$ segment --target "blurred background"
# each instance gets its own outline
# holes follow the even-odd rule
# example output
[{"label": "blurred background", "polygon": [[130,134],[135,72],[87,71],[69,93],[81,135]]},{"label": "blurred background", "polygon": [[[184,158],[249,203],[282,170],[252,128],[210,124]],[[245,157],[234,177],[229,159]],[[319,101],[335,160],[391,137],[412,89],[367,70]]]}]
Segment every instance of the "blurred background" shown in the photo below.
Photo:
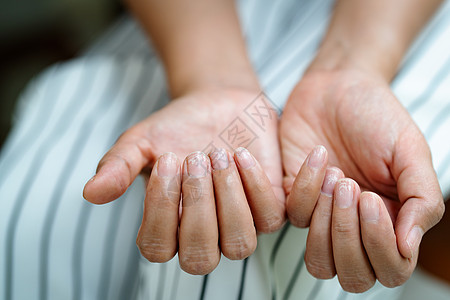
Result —
[{"label": "blurred background", "polygon": [[[17,98],[31,78],[35,76],[46,67],[56,62],[70,59],[75,57],[85,49],[109,27],[125,10],[119,0],[30,0],[12,1],[0,0],[0,146],[0,150],[11,127],[11,118]],[[407,283],[408,288],[403,299],[418,299],[429,298],[431,290],[443,289],[449,293],[443,294],[442,299],[450,299],[450,216],[447,211],[442,222],[425,235],[421,248],[420,263],[420,273]]]},{"label": "blurred background", "polygon": [[84,49],[104,31],[124,10],[120,0],[24,0],[18,1],[0,0],[0,135],[0,149],[6,137],[11,125],[11,116],[17,98],[29,80],[46,67],[58,61],[67,60],[74,57]]}]

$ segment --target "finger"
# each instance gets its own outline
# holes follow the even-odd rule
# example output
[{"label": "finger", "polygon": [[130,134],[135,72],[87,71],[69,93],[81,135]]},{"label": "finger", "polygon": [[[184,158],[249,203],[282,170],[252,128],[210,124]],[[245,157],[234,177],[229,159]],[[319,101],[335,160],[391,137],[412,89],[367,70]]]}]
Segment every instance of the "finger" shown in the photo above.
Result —
[{"label": "finger", "polygon": [[330,279],[334,277],[336,273],[334,262],[331,235],[332,203],[333,192],[337,181],[345,176],[339,168],[327,168],[319,198],[316,205],[311,221],[310,228],[308,233],[305,256],[305,264],[310,274],[319,279]]},{"label": "finger", "polygon": [[[246,108],[246,112],[254,121],[259,118],[258,122],[264,129],[264,145],[258,142],[252,143],[246,148],[252,154],[271,183],[274,194],[277,200],[285,207],[285,192],[283,188],[283,170],[278,136],[279,124],[279,119],[278,110],[263,92]],[[260,108],[264,109],[264,114],[261,114]],[[260,148],[264,146],[264,150]]]},{"label": "finger", "polygon": [[424,233],[437,224],[442,217],[445,209],[441,190],[432,163],[430,151],[423,137],[419,134],[415,139],[412,138],[408,141],[400,141],[396,144],[408,145],[408,147],[400,147],[396,150],[394,160],[393,176],[397,183],[399,198],[402,205],[397,217],[395,226],[399,251],[404,257],[413,258],[418,252],[420,242]]},{"label": "finger", "polygon": [[125,132],[118,140],[115,144],[104,156],[99,163],[96,175],[86,183],[83,193],[84,198],[93,203],[98,204],[103,204],[115,200],[123,194],[131,184],[144,167],[148,165],[153,160],[154,156],[150,142],[139,132],[139,128],[135,127]]},{"label": "finger", "polygon": [[412,259],[404,258],[398,251],[396,237],[391,219],[382,199],[378,195],[368,192],[363,192],[360,197],[360,206],[361,234],[365,249],[378,280],[384,285],[388,287],[395,287],[401,285],[407,281],[411,275],[415,267],[417,259],[417,255]]},{"label": "finger", "polygon": [[159,158],[154,167],[150,177],[147,189],[142,223],[138,233],[137,242],[138,247],[142,255],[151,262],[167,262],[176,254],[177,248],[178,216],[181,191],[181,184],[180,166],[176,155],[172,153],[166,153]]},{"label": "finger", "polygon": [[300,170],[293,184],[292,189],[286,201],[286,206],[287,214],[291,223],[295,226],[304,228],[309,226],[312,214],[320,193],[321,186],[325,176],[327,161],[327,152],[324,146],[316,146],[307,157]]},{"label": "finger", "polygon": [[196,152],[189,155],[184,162],[182,180],[182,213],[179,234],[179,260],[181,268],[188,273],[196,275],[203,275],[212,272],[219,262],[220,258],[220,253],[218,245],[219,238],[214,198],[213,185],[211,175],[211,167],[209,158],[203,152]]},{"label": "finger", "polygon": [[219,231],[220,247],[223,254],[228,258],[234,260],[244,259],[252,254],[256,248],[257,242],[255,229],[251,213],[233,157],[229,152],[223,149],[217,149],[210,154],[213,172],[213,180],[216,202],[217,215],[219,224]]},{"label": "finger", "polygon": [[235,157],[238,169],[244,188],[257,231],[267,233],[273,232],[281,228],[285,221],[285,209],[283,204],[278,201],[274,193],[270,182],[260,165],[247,149],[240,147],[235,150]]},{"label": "finger", "polygon": [[332,233],[333,253],[337,275],[340,283],[343,289],[348,292],[360,293],[365,291],[372,287],[375,282],[375,277],[368,259],[363,247],[360,234],[360,228],[358,210],[358,201],[360,192],[359,187],[352,179],[342,179],[337,182],[334,192],[334,200],[332,218]]}]

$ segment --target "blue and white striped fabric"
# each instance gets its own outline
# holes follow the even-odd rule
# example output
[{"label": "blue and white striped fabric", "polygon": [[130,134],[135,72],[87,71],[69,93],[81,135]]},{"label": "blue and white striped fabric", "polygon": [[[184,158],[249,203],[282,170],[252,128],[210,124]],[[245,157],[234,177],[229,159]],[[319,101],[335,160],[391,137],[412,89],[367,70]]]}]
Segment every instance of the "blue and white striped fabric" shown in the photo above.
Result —
[{"label": "blue and white striped fabric", "polygon": [[[29,84],[23,93],[15,117],[15,125],[0,155],[0,299],[269,299],[397,299],[402,289],[386,289],[379,284],[362,295],[347,294],[340,289],[337,279],[324,281],[314,279],[306,270],[303,259],[307,231],[287,225],[278,233],[260,236],[255,254],[243,261],[230,261],[223,257],[218,268],[208,276],[192,276],[181,271],[176,258],[165,264],[152,264],[141,258],[135,245],[135,237],[141,220],[144,186],[139,178],[119,201],[96,207],[83,200],[81,194],[84,183],[91,177],[99,160],[123,131],[166,104],[168,100],[162,66],[137,25],[130,17],[124,17],[92,47],[77,60],[51,67]],[[238,2],[239,12],[251,59],[269,98],[282,107],[292,89],[313,57],[326,29],[332,9],[333,0],[299,1],[242,0]],[[407,108],[424,133],[432,149],[433,160],[443,192],[450,193],[450,74],[450,1],[446,1],[412,47],[392,85],[394,92]]]}]

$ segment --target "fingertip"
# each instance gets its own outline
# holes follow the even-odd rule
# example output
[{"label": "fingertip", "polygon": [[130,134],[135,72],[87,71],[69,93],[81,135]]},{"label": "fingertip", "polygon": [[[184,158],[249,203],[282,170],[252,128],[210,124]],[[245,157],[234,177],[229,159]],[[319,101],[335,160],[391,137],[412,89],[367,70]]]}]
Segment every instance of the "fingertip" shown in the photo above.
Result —
[{"label": "fingertip", "polygon": [[380,218],[380,214],[379,197],[377,194],[370,192],[363,192],[360,196],[360,204],[359,202],[360,214],[361,218],[364,222],[371,223],[376,223],[378,222]]},{"label": "fingertip", "polygon": [[334,205],[340,208],[345,209],[355,205],[355,201],[358,201],[360,190],[359,185],[353,179],[347,178],[343,178],[338,180],[335,186],[334,193]]},{"label": "fingertip", "polygon": [[328,172],[335,174],[335,176],[339,178],[340,179],[341,179],[345,178],[345,174],[344,173],[340,168],[336,167],[329,167],[325,170]]},{"label": "fingertip", "polygon": [[157,159],[157,160],[154,167],[153,166],[153,170],[157,171],[154,173],[156,174],[160,177],[173,177],[180,174],[180,163],[175,153],[171,152],[167,152],[163,154]]},{"label": "fingertip", "polygon": [[308,156],[306,162],[308,166],[315,169],[322,168],[327,165],[326,164],[328,159],[328,155],[327,151],[325,147],[321,145],[317,145],[319,146],[315,146]]},{"label": "fingertip", "polygon": [[[328,154],[324,146],[319,145],[314,147],[303,163],[293,183],[289,195],[286,200],[286,209],[289,220],[295,227],[305,228],[309,226],[317,202],[321,193],[324,182],[327,169]],[[334,185],[333,183],[332,186],[327,186],[327,192],[329,188],[333,189]]]},{"label": "fingertip", "polygon": [[194,151],[187,156],[184,161],[183,166],[183,173],[188,176],[194,178],[199,178],[211,175],[211,162],[209,156],[203,152],[199,151]]},{"label": "fingertip", "polygon": [[93,204],[95,204],[99,205],[107,203],[111,201],[112,200],[107,199],[99,192],[98,183],[96,179],[96,175],[94,175],[85,185],[83,191],[83,198],[89,202]]},{"label": "fingertip", "polygon": [[82,194],[83,198],[89,202],[94,203],[90,200],[92,199],[90,196],[90,186],[92,181],[94,180],[95,176],[95,175],[92,177],[85,183]]},{"label": "fingertip", "polygon": [[364,191],[362,192],[361,193],[360,198],[369,199],[367,198],[375,199],[375,201],[378,201],[376,200],[381,199],[379,195],[373,192],[369,191]]},{"label": "fingertip", "polygon": [[[286,217],[280,213],[270,216],[264,220],[259,219],[257,226],[257,232],[260,233],[268,234],[273,233],[281,229],[286,223]],[[299,227],[301,226],[296,226]]]},{"label": "fingertip", "polygon": [[256,165],[256,163],[255,159],[251,153],[245,148],[244,147],[240,147],[236,149],[235,150],[234,156],[237,162],[238,167],[244,169],[244,170],[249,169]]},{"label": "fingertip", "polygon": [[225,170],[229,167],[230,163],[234,162],[233,158],[229,152],[226,149],[222,148],[216,148],[208,154],[210,158],[211,164],[213,171],[221,170]]},{"label": "fingertip", "polygon": [[339,182],[343,182],[345,184],[350,185],[355,193],[358,197],[358,199],[361,193],[361,189],[359,185],[354,179],[348,178],[343,178],[338,181]]},{"label": "fingertip", "polygon": [[326,169],[325,175],[321,189],[321,193],[327,196],[331,197],[333,194],[334,189],[336,184],[338,180],[344,178],[344,174],[339,168],[335,167],[331,167]]},{"label": "fingertip", "polygon": [[415,255],[419,250],[419,246],[421,241],[424,234],[424,231],[420,226],[416,225],[411,228],[411,229],[406,237],[405,243],[406,245],[406,249],[400,249],[402,255],[407,258],[413,258]]},{"label": "fingertip", "polygon": [[418,254],[420,243],[424,234],[437,223],[440,219],[438,218],[440,213],[439,203],[422,198],[411,198],[404,202],[400,209],[396,220],[396,224],[395,228],[400,252],[405,258],[415,258]]},{"label": "fingertip", "polygon": [[86,184],[83,190],[83,197],[88,201],[94,204],[105,204],[110,202],[120,197],[126,191],[127,187],[124,183],[107,172],[104,172],[104,169],[101,169],[98,173],[91,178]]}]

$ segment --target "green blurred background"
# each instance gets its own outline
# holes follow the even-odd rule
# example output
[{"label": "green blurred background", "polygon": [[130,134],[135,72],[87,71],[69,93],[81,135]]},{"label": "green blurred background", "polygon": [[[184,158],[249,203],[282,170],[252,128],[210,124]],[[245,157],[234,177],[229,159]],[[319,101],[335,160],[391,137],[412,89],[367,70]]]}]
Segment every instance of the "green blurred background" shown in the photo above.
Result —
[{"label": "green blurred background", "polygon": [[0,0],[0,149],[11,127],[11,117],[17,98],[30,79],[46,67],[58,61],[66,60],[76,56],[84,49],[110,25],[123,10],[123,6],[119,0],[28,0],[12,1]]}]

